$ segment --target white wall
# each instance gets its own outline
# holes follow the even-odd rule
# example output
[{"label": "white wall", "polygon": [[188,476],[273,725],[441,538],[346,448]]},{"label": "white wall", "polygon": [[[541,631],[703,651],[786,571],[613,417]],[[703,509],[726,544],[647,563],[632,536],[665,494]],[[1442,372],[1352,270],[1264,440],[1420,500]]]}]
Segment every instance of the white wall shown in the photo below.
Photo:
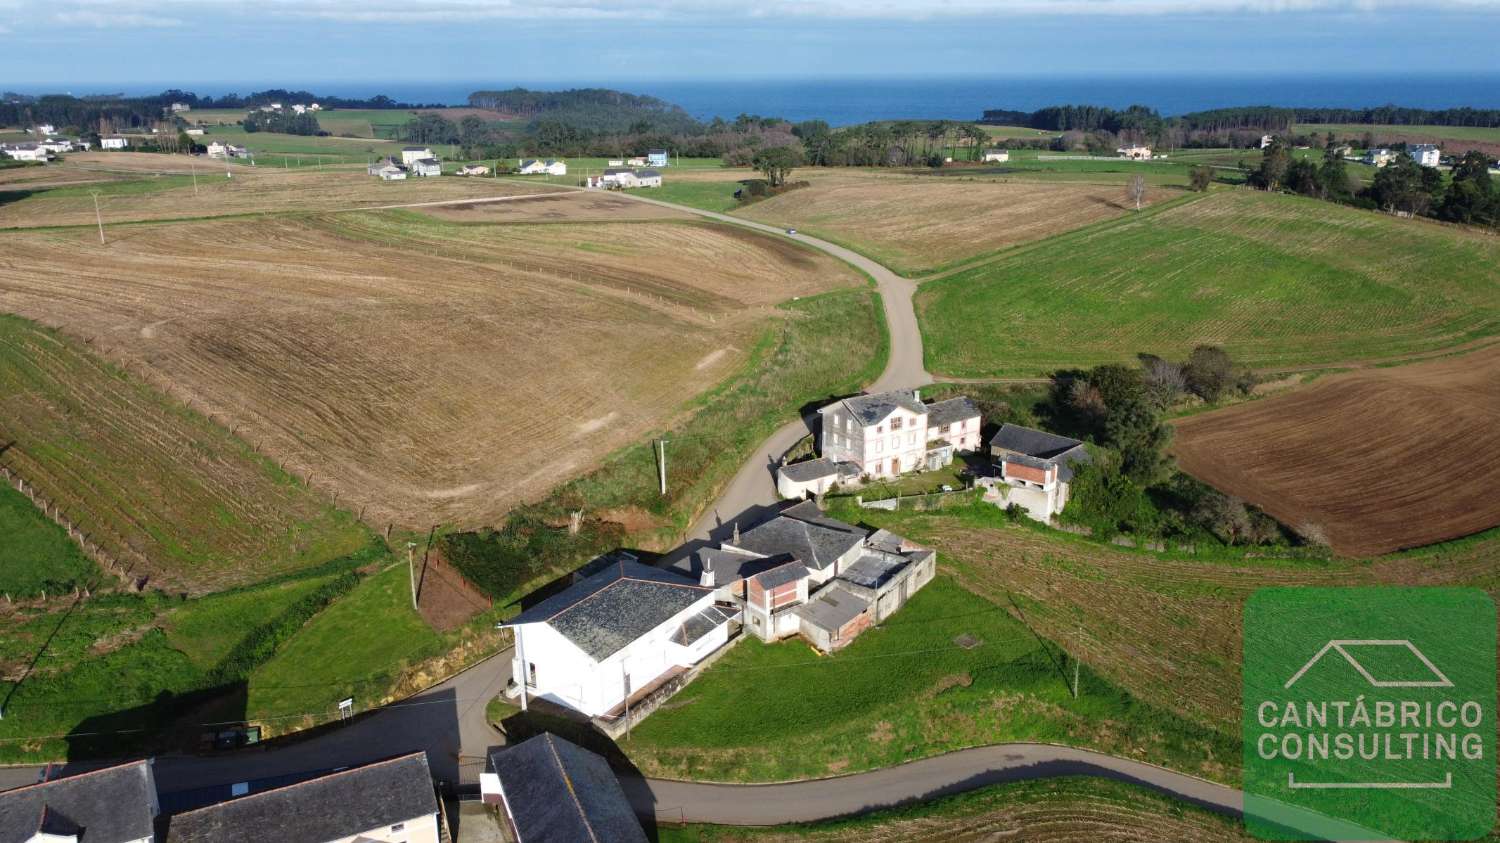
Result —
[{"label": "white wall", "polygon": [[364,840],[383,841],[383,843],[438,843],[439,837],[437,814],[433,814],[411,819],[398,824],[401,829],[393,830],[396,826],[383,826],[332,840],[327,843],[352,843],[355,839]]}]

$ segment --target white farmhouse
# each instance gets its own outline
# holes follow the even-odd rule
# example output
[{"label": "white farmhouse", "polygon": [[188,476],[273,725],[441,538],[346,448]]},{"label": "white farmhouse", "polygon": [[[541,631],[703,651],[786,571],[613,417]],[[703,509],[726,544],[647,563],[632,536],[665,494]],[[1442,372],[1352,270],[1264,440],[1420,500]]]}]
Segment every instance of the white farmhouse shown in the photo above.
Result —
[{"label": "white farmhouse", "polygon": [[436,177],[441,175],[441,164],[437,159],[429,157],[412,161],[409,167],[409,171],[412,176],[419,177]]},{"label": "white farmhouse", "polygon": [[175,102],[170,105],[170,111],[175,114],[189,112],[192,107],[188,104],[180,102]]},{"label": "white farmhouse", "polygon": [[423,146],[405,146],[401,152],[401,165],[408,166],[419,160],[434,158],[434,154],[430,148]]},{"label": "white farmhouse", "polygon": [[55,134],[56,130],[52,124],[39,124],[33,128],[33,133],[44,136]]},{"label": "white farmhouse", "polygon": [[1385,167],[1395,159],[1396,155],[1392,150],[1385,148],[1373,148],[1367,150],[1363,158],[1363,163],[1379,167]]},{"label": "white farmhouse", "polygon": [[913,471],[936,469],[951,462],[955,453],[973,451],[980,447],[980,413],[968,399],[961,397],[924,405],[918,391],[898,391],[843,399],[819,409],[821,420],[819,450],[822,457],[834,463],[851,463],[863,476],[889,478]]},{"label": "white farmhouse", "polygon": [[31,143],[7,145],[0,148],[6,156],[19,161],[38,161],[45,162],[48,157],[48,151],[39,144]]},{"label": "white farmhouse", "polygon": [[119,150],[128,148],[129,144],[128,139],[122,136],[115,135],[101,138],[101,148],[109,150]]},{"label": "white farmhouse", "polygon": [[73,151],[73,145],[72,141],[66,138],[48,138],[36,143],[38,147],[50,153],[63,153]]},{"label": "white farmhouse", "polygon": [[730,616],[714,605],[714,589],[696,583],[676,573],[647,566],[623,557],[609,560],[602,569],[504,623],[515,633],[515,654],[512,664],[512,687],[519,691],[524,682],[525,692],[594,716],[622,714],[626,698],[642,697],[695,664],[727,642]]},{"label": "white farmhouse", "polygon": [[1134,145],[1126,147],[1117,148],[1117,154],[1122,157],[1133,160],[1149,160],[1152,156],[1152,151],[1150,147],[1139,145]]},{"label": "white farmhouse", "polygon": [[1441,151],[1438,146],[1431,144],[1419,144],[1408,147],[1408,152],[1416,163],[1425,167],[1438,167],[1441,159]]},{"label": "white farmhouse", "polygon": [[554,159],[519,159],[517,172],[522,175],[534,175],[539,174],[559,176],[567,174],[567,166],[565,162]]},{"label": "white farmhouse", "polygon": [[248,158],[250,153],[247,148],[216,140],[209,143],[207,147],[207,153],[209,157],[215,159]]},{"label": "white farmhouse", "polygon": [[984,150],[983,162],[1008,162],[1009,158],[1009,153],[1007,149],[994,148]]}]

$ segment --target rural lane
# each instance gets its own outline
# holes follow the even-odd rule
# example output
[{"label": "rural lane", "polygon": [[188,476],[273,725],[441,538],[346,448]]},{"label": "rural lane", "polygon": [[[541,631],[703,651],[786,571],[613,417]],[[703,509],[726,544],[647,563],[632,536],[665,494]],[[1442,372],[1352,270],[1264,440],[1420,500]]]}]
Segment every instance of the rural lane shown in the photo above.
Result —
[{"label": "rural lane", "polygon": [[[1141,762],[1068,747],[1037,744],[1001,744],[972,748],[874,771],[833,778],[769,785],[710,784],[623,776],[623,783],[639,813],[664,819],[739,825],[768,825],[831,818],[958,793],[998,782],[1069,775],[1092,775],[1129,781],[1220,812],[1239,815],[1244,799],[1238,790]],[[403,752],[426,750],[436,776],[466,784],[476,783],[488,749],[505,741],[486,721],[485,704],[503,689],[512,655],[509,648],[422,693],[359,717],[348,725],[273,749],[241,751],[214,756],[165,756],[157,759],[156,774],[163,792],[188,792],[240,782],[359,764]],[[837,244],[731,216],[632,195],[632,199],[796,240],[856,267],[873,278],[882,300],[890,337],[888,365],[868,389],[873,392],[924,386],[933,380],[923,366],[922,342],[911,298],[917,285],[868,258]],[[685,547],[695,546],[732,523],[720,516],[751,516],[776,502],[772,469],[777,458],[811,430],[809,418],[782,426],[760,446],[690,532]],[[35,781],[39,766],[0,768],[0,790]],[[460,202],[514,201],[518,196]]]}]

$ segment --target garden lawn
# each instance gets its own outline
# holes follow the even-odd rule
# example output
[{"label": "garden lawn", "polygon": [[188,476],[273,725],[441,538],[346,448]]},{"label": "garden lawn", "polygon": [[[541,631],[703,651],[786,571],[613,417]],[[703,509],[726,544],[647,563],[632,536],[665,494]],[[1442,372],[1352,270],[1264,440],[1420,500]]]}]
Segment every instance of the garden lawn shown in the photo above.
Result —
[{"label": "garden lawn", "polygon": [[924,285],[916,296],[929,371],[956,377],[1035,376],[1062,368],[1132,360],[1139,351],[1180,358],[1201,342],[1221,345],[1237,360],[1259,369],[1331,364],[1445,349],[1500,330],[1500,245],[1493,237],[1419,220],[1406,220],[1305,198],[1240,190],[1227,190],[1066,234]]},{"label": "garden lawn", "polygon": [[85,556],[62,528],[45,517],[27,497],[6,483],[0,486],[0,592],[13,598],[35,597],[44,593],[58,594],[95,579],[99,574],[97,566]]},{"label": "garden lawn", "polygon": [[[1205,759],[1234,750],[1222,737],[1192,728],[1142,704],[1083,669],[1078,699],[1069,692],[1073,664],[1054,646],[1034,634],[999,606],[967,591],[948,575],[940,575],[895,615],[832,656],[819,655],[798,638],[770,645],[749,637],[643,723],[621,747],[646,775],[725,781],[769,781],[818,777],[881,767],[974,745],[1011,741],[1057,742],[1150,759],[1179,769],[1199,770]],[[965,634],[981,642],[968,650],[955,641]]]}]

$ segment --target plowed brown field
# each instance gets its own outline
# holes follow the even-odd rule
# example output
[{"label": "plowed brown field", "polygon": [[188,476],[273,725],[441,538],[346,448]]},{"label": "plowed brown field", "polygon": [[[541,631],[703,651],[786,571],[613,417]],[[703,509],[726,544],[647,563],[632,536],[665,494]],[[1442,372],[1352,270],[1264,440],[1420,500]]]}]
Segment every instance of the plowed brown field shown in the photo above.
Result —
[{"label": "plowed brown field", "polygon": [[324,211],[402,204],[525,195],[558,191],[554,186],[500,179],[426,178],[384,183],[359,169],[282,169],[199,159],[195,164],[184,156],[124,154],[83,154],[44,168],[18,168],[0,173],[0,228],[69,225],[92,225],[96,222],[93,192],[99,192],[100,215],[106,228],[124,222],[296,211]]},{"label": "plowed brown field", "polygon": [[1349,556],[1375,555],[1465,536],[1500,524],[1500,354],[1500,347],[1399,368],[1365,370],[1329,378],[1293,393],[1187,418],[1178,423],[1174,451],[1183,470],[1222,490],[1256,504],[1284,522],[1324,538],[1338,553]]},{"label": "plowed brown field", "polygon": [[455,225],[412,212],[364,212],[302,219],[279,217],[120,227],[102,248],[90,229],[0,232],[0,311],[16,312],[91,340],[95,348],[216,418],[374,525],[494,524],[509,508],[591,468],[601,457],[678,417],[690,398],[720,381],[742,363],[777,301],[862,282],[852,270],[809,249],[726,226],[693,222]]}]

